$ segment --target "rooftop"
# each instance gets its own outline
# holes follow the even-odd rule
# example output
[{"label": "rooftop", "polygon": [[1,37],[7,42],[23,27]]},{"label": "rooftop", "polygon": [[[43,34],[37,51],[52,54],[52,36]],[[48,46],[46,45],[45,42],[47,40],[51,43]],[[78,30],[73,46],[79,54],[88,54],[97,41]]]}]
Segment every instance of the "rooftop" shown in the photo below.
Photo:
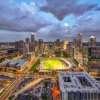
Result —
[{"label": "rooftop", "polygon": [[[14,67],[15,69],[15,65],[18,69],[19,68],[22,66],[25,66],[23,65],[27,63],[27,59],[23,58],[19,58],[21,59],[14,60],[6,61],[2,63],[1,64],[1,65],[5,65],[7,67],[11,67],[10,68]],[[8,65],[9,65],[10,66],[8,66]]]},{"label": "rooftop", "polygon": [[92,36],[89,37],[91,38],[96,38],[96,37],[92,35]]},{"label": "rooftop", "polygon": [[63,92],[72,92],[70,91],[77,92],[77,91],[80,92],[100,92],[100,83],[95,79],[88,74],[89,73],[83,72],[59,72],[58,76],[59,78],[60,90]]}]

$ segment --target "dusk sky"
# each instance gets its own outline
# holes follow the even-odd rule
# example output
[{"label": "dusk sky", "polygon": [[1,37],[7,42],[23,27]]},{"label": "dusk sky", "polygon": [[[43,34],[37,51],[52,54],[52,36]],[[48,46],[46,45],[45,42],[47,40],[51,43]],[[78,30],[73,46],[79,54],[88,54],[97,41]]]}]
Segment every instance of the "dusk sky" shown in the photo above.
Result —
[{"label": "dusk sky", "polygon": [[75,35],[81,32],[83,34],[84,40],[87,40],[91,34],[96,36],[98,41],[100,41],[100,0],[0,0],[0,41],[4,42],[5,41],[16,41],[21,39],[25,39],[25,38],[30,36],[31,33],[34,32],[36,36],[37,39],[40,38],[44,39],[46,41],[52,41],[58,38],[63,39],[72,40]]}]

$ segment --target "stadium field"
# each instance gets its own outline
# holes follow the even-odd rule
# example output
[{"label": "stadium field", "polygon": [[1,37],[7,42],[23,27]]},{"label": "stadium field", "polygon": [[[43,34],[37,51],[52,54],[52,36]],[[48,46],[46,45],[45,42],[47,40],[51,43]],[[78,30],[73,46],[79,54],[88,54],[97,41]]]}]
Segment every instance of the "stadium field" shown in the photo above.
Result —
[{"label": "stadium field", "polygon": [[43,69],[51,69],[49,70],[58,69],[64,69],[65,68],[65,64],[59,60],[53,59],[52,60],[48,60],[44,61],[44,65]]}]

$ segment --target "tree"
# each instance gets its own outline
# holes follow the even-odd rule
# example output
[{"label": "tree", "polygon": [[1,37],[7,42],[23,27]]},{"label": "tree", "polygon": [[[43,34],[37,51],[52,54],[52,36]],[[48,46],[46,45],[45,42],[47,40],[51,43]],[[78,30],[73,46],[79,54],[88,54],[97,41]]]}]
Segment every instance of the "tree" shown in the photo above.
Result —
[{"label": "tree", "polygon": [[45,94],[42,94],[42,100],[48,100],[48,98],[47,93],[43,93]]},{"label": "tree", "polygon": [[44,83],[45,88],[47,88],[47,87],[49,83],[49,81],[45,80]]}]

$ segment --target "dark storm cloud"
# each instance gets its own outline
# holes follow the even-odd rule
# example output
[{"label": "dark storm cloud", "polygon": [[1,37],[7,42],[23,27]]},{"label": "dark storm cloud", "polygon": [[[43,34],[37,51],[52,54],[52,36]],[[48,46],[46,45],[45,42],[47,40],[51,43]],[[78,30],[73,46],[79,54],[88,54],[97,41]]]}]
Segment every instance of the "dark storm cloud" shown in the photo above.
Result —
[{"label": "dark storm cloud", "polygon": [[[92,33],[99,34],[100,32],[100,19],[99,21],[100,15],[96,13],[95,14],[91,14],[97,11],[98,13],[99,11],[99,6],[97,9],[96,4],[83,3],[83,4],[78,2],[81,0],[47,0],[47,6],[45,2],[45,5],[39,5],[39,1],[41,1],[42,0],[38,0],[38,4],[33,3],[35,2],[28,3],[24,2],[24,0],[19,4],[18,4],[14,2],[16,0],[0,0],[0,30],[9,30],[9,32],[7,31],[4,32],[0,31],[0,37],[3,37],[0,40],[1,41],[5,39],[6,40],[15,40],[23,39],[27,36],[25,35],[26,33],[28,37],[31,33],[31,32],[35,32],[37,37],[39,38],[43,38],[45,40],[54,40],[58,38],[63,39],[73,39],[74,36],[79,32],[81,32],[87,35],[88,34]],[[65,17],[70,15],[75,15],[74,18],[77,21],[71,26],[69,26],[65,27],[64,24],[67,23],[66,20],[60,21]],[[69,22],[73,20],[69,19],[70,20]],[[92,11],[94,12],[91,12]],[[58,20],[59,19],[61,20]],[[25,33],[22,33],[23,32]],[[28,32],[30,33],[27,33]],[[22,34],[24,35],[21,35]]]},{"label": "dark storm cloud", "polygon": [[[21,37],[15,34],[23,34],[20,32],[33,32],[40,33],[35,35],[39,35],[36,37],[40,37],[41,36],[46,38],[51,37],[53,39],[57,37],[62,38],[64,38],[67,32],[66,33],[65,29],[63,25],[62,26],[59,20],[57,19],[51,14],[44,12],[40,11],[36,8],[35,8],[33,4],[26,4],[25,2],[20,5],[15,5],[13,1],[6,0],[2,1],[4,2],[0,1],[0,30],[3,30],[15,31],[16,32],[11,32],[11,34],[14,34],[16,38]],[[4,33],[8,32],[6,31],[2,33],[2,31],[0,33],[1,34],[3,34],[6,39],[10,36],[9,35],[5,34]],[[20,33],[15,33],[18,32]],[[51,19],[53,20],[50,20]],[[10,35],[10,32],[9,33]]]},{"label": "dark storm cloud", "polygon": [[91,10],[97,6],[97,4],[91,4],[87,3],[83,4],[79,4],[78,0],[47,0],[47,5],[43,7],[41,7],[41,10],[46,12],[50,12],[56,16],[59,20],[61,20],[66,16],[70,14],[78,15],[82,15],[87,12]]},{"label": "dark storm cloud", "polygon": [[20,17],[16,17],[10,20],[7,18],[7,19],[3,17],[2,19],[0,16],[0,29],[4,30],[17,31],[24,31],[31,32],[35,32],[41,28],[47,26],[47,25],[51,25],[52,23],[53,22],[48,23],[50,22],[46,20],[41,16],[42,17],[38,17],[39,15],[38,13],[37,16],[31,17],[33,16],[29,16],[28,12],[27,14],[23,15]]},{"label": "dark storm cloud", "polygon": [[25,3],[23,3],[20,5],[13,4],[15,3],[11,0],[3,0],[5,1],[0,1],[0,29],[3,30],[18,31],[24,31],[31,32],[35,32],[43,27],[45,27],[49,25],[51,25],[55,23],[55,20],[51,21],[50,21],[44,16],[43,12],[38,11],[34,11],[36,10],[35,3],[34,5],[32,4],[29,5]]}]

